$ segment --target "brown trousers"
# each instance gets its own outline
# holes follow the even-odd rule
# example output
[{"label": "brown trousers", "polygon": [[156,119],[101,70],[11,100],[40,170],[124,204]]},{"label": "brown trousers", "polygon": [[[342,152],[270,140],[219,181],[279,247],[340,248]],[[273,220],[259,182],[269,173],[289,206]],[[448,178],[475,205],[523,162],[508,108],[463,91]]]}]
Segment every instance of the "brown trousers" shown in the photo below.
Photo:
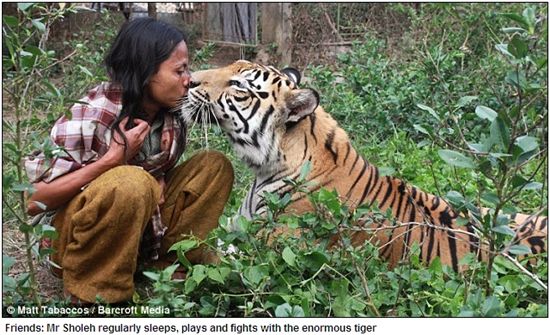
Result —
[{"label": "brown trousers", "polygon": [[[98,296],[105,302],[112,303],[130,300],[134,291],[133,275],[136,271],[140,240],[160,198],[160,188],[157,181],[143,169],[133,166],[122,166],[112,169],[98,177],[64,207],[58,211],[53,223],[60,237],[52,242],[56,252],[51,259],[62,266],[62,274],[65,290],[80,300],[94,302]],[[222,213],[233,184],[233,170],[230,162],[220,152],[206,151],[198,154],[171,170],[166,176],[165,202],[161,208],[162,221],[168,228],[162,241],[159,260],[154,266],[158,268],[172,264],[177,259],[174,252],[167,253],[168,249],[184,235],[191,234],[204,240],[210,231],[217,227],[219,217]],[[199,248],[188,252],[185,256],[193,263],[209,262],[212,255]]]}]

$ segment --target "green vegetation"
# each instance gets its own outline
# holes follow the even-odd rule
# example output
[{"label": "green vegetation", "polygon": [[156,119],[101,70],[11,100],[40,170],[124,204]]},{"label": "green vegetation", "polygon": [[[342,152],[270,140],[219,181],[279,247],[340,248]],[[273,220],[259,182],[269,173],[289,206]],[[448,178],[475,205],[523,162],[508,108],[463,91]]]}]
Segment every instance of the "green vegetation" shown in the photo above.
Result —
[{"label": "green vegetation", "polygon": [[[252,174],[236,159],[219,129],[191,131],[186,157],[205,146],[228,153],[236,168],[236,184],[219,226],[207,241],[185,240],[173,246],[188,271],[185,281],[171,280],[174,266],[159,272],[144,272],[152,288],[135,294],[133,304],[168,307],[175,316],[548,316],[548,291],[534,280],[548,283],[546,254],[538,256],[536,265],[527,264],[528,259],[521,260],[522,268],[505,255],[523,255],[526,250],[508,247],[513,235],[507,227],[506,213],[547,213],[547,18],[547,4],[423,4],[418,11],[399,4],[388,5],[396,12],[405,13],[413,24],[397,50],[388,53],[384,37],[373,32],[339,56],[334,64],[304,68],[307,84],[320,92],[323,105],[348,132],[356,148],[385,173],[395,175],[420,188],[449,199],[457,209],[473,217],[481,235],[495,253],[488,263],[480,263],[470,256],[461,261],[469,269],[459,274],[435,261],[429,266],[421,265],[417,245],[410,250],[410,257],[394,269],[389,269],[370,242],[357,249],[344,237],[344,248],[327,250],[328,237],[336,232],[345,233],[365,210],[385,217],[374,208],[360,208],[354,211],[339,203],[335,194],[326,189],[309,196],[319,211],[299,217],[282,215],[290,197],[268,196],[269,210],[267,217],[235,221],[236,231],[229,229],[229,218],[233,218],[252,180]],[[54,22],[73,10],[37,4],[20,4],[17,17],[3,16],[3,37],[7,50],[3,56],[3,87],[6,98],[3,121],[3,225],[17,226],[25,234],[26,272],[13,279],[8,273],[15,260],[3,254],[4,304],[63,305],[61,297],[41,297],[36,281],[35,263],[52,250],[42,250],[38,258],[36,244],[41,237],[56,237],[52,227],[28,225],[22,191],[32,192],[20,165],[21,158],[37,149],[52,155],[60,155],[45,138],[53,122],[93,84],[106,79],[101,63],[108,40],[112,39],[119,24],[105,12],[95,24],[96,38],[88,39],[89,32],[78,32],[54,51],[46,33]],[[204,243],[216,248],[221,240],[223,249],[232,243],[240,252],[222,254],[220,265],[189,265],[183,253]],[[195,53],[194,68],[203,68],[215,51],[212,44]],[[268,233],[279,225],[305,229],[299,237],[274,236]],[[290,182],[298,191],[305,183],[301,179]],[[491,209],[486,215],[479,214],[478,206]]]}]

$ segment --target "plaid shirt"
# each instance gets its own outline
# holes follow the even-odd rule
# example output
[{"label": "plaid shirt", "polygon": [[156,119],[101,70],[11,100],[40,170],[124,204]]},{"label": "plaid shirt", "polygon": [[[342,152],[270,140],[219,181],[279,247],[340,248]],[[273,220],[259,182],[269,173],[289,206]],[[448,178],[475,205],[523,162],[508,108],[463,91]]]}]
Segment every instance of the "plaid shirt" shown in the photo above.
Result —
[{"label": "plaid shirt", "polygon": [[[61,176],[76,170],[88,164],[96,161],[108,151],[112,136],[112,126],[121,111],[121,97],[122,93],[120,87],[109,83],[103,83],[88,92],[87,96],[82,99],[70,109],[72,117],[62,116],[55,124],[51,132],[51,140],[65,153],[64,157],[47,158],[42,152],[36,152],[25,159],[24,163],[27,175],[31,183],[42,181],[48,183]],[[128,164],[141,166],[154,176],[159,176],[173,167],[185,149],[185,141],[180,141],[180,138],[186,138],[186,127],[182,128],[171,113],[165,113],[160,143],[160,152],[142,161],[131,160]],[[157,251],[166,228],[162,224],[158,207],[148,226],[142,242],[142,251],[149,254],[149,258],[154,259],[158,257]]]}]

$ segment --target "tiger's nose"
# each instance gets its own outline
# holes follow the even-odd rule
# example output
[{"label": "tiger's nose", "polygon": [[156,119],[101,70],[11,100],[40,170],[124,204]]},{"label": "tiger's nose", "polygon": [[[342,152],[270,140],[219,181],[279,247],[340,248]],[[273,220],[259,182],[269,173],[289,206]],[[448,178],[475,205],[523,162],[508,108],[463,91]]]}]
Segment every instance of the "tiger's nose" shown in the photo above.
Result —
[{"label": "tiger's nose", "polygon": [[192,80],[191,80],[189,85],[189,89],[190,87],[191,89],[199,86],[200,84],[200,82]]}]

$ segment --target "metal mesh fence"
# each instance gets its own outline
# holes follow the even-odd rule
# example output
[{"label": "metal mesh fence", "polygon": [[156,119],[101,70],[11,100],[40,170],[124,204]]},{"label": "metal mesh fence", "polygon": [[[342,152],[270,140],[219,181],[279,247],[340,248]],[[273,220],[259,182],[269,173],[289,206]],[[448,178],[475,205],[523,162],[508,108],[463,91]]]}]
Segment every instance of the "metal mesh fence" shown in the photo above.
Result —
[{"label": "metal mesh fence", "polygon": [[[366,37],[366,33],[373,33],[384,36],[389,44],[398,42],[410,25],[406,16],[401,14],[393,8],[394,4],[382,3],[296,3],[292,5],[293,43],[293,63],[304,65],[311,64],[326,63],[344,48],[352,44],[352,41],[361,41]],[[417,5],[412,3],[402,5],[415,7]]]}]

